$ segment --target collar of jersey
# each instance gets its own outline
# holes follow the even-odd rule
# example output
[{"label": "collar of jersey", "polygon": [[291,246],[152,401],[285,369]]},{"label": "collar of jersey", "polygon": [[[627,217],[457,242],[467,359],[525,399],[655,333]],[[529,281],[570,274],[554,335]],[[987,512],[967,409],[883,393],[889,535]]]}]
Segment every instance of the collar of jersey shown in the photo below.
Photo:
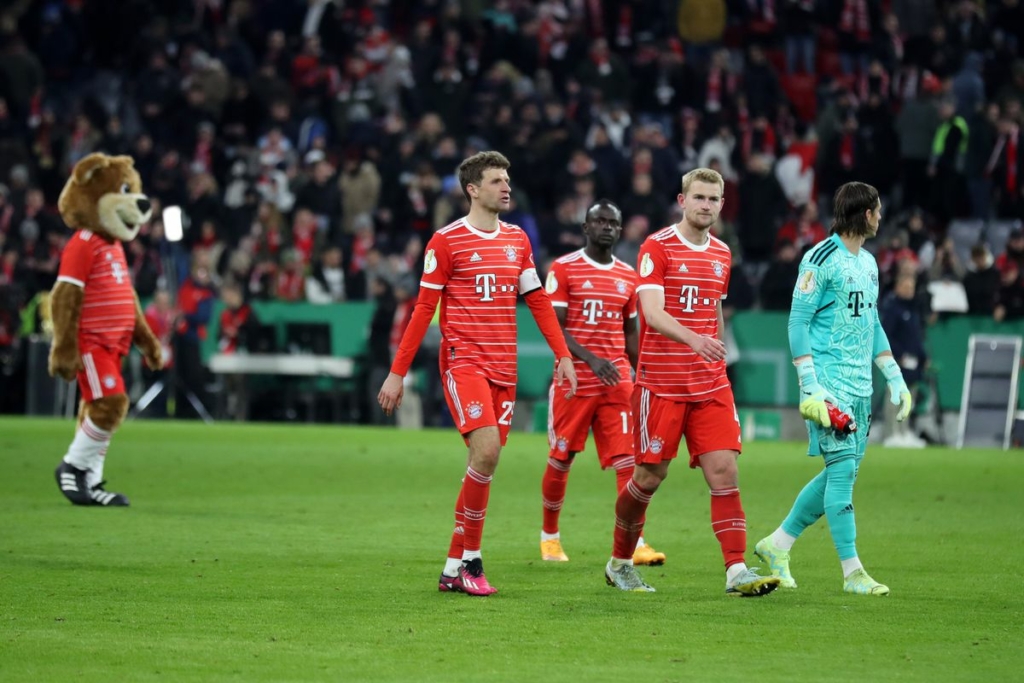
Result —
[{"label": "collar of jersey", "polygon": [[711,236],[709,232],[708,239],[703,245],[698,245],[687,240],[682,234],[677,224],[672,228],[678,239],[686,246],[692,250],[700,252],[706,251],[709,247],[711,243]]},{"label": "collar of jersey", "polygon": [[834,234],[830,236],[830,239],[835,242],[838,246],[844,253],[845,256],[855,258],[857,257],[851,252],[849,250],[841,238],[838,233],[834,233]]},{"label": "collar of jersey", "polygon": [[586,262],[592,266],[601,270],[610,270],[614,268],[616,259],[613,255],[613,261],[607,264],[602,264],[593,260],[581,249],[580,253],[582,257]]},{"label": "collar of jersey", "polygon": [[501,232],[501,225],[499,221],[499,227],[495,231],[489,232],[482,231],[469,224],[468,217],[464,217],[462,221],[465,227],[474,234],[484,239],[496,239]]}]

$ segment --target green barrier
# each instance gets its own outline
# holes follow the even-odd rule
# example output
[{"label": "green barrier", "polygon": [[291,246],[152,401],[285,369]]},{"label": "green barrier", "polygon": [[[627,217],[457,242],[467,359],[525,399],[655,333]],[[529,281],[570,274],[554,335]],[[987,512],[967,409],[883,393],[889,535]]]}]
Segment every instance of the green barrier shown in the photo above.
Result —
[{"label": "green barrier", "polygon": [[[273,301],[269,302],[253,302],[252,307],[260,323],[276,326],[278,349],[284,348],[287,323],[326,323],[331,327],[331,355],[338,357],[359,357],[365,354],[370,321],[375,307],[373,302],[355,302],[317,305],[313,304]],[[216,351],[223,304],[218,300],[214,306],[211,322],[207,329],[207,336],[202,345],[202,357],[206,363]]]},{"label": "green barrier", "polygon": [[[740,353],[733,375],[735,379],[734,391],[738,405],[744,406],[795,407],[798,402],[798,389],[788,347],[788,314],[784,312],[747,312],[736,314],[730,322]],[[321,305],[281,302],[255,302],[253,307],[262,324],[276,325],[279,345],[283,349],[286,322],[325,322],[331,326],[332,354],[339,357],[357,357],[365,355],[369,323],[375,306],[371,301]],[[1024,321],[997,323],[989,318],[959,316],[940,321],[926,330],[926,342],[931,358],[931,371],[936,377],[942,408],[952,410],[959,410],[968,339],[972,333],[1024,335]],[[526,306],[520,306],[517,311],[519,368],[517,394],[523,400],[546,400],[553,369],[553,355]],[[216,350],[222,304],[217,302],[203,347],[203,357],[206,361]],[[762,426],[759,419],[755,431],[768,433],[773,427]],[[1024,389],[1019,403],[1024,407]],[[875,388],[881,390],[880,380]]]}]

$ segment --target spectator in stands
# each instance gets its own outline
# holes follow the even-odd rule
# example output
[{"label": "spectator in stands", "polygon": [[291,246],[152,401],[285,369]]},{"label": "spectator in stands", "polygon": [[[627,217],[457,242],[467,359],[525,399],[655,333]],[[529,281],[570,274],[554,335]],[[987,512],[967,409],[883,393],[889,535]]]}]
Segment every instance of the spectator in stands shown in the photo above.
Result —
[{"label": "spectator in stands", "polygon": [[972,315],[992,316],[994,312],[1000,287],[1000,272],[993,265],[991,254],[985,244],[980,243],[973,246],[971,250],[971,264],[969,270],[964,276],[963,283],[968,302],[968,312]]},{"label": "spectator in stands", "polygon": [[177,323],[175,337],[175,357],[181,386],[176,386],[175,417],[184,418],[199,418],[199,413],[191,401],[193,397],[206,408],[209,404],[206,389],[206,371],[203,364],[201,352],[202,343],[207,337],[207,328],[212,317],[215,294],[212,276],[209,265],[201,255],[197,254],[194,258],[190,276],[183,282],[177,294]]},{"label": "spectator in stands", "polygon": [[619,259],[634,269],[638,267],[638,260],[639,250],[644,240],[650,232],[650,222],[643,214],[629,216],[626,220],[621,237],[614,247],[614,255]]},{"label": "spectator in stands", "polygon": [[[391,283],[377,277],[370,285],[371,300],[375,302],[374,312],[370,322],[367,346],[368,350],[369,376],[367,382],[368,400],[371,406],[376,399],[378,389],[390,371],[393,354],[391,343],[392,331],[395,323],[397,304]],[[381,410],[371,410],[371,421],[375,424],[395,424],[395,416],[388,416]]]},{"label": "spectator in stands", "polygon": [[[928,359],[924,343],[924,325],[916,300],[916,279],[913,274],[903,274],[898,277],[893,291],[884,298],[880,306],[879,316],[884,330],[890,342],[893,357],[899,365],[908,387],[914,392],[923,375]],[[886,400],[886,446],[902,446],[923,447],[925,443],[910,430],[899,425],[896,419],[896,407]]]},{"label": "spectator in stands", "polygon": [[301,301],[305,299],[305,290],[304,264],[300,253],[294,249],[286,249],[282,255],[281,266],[274,277],[273,298],[279,301]]},{"label": "spectator in stands", "polygon": [[373,162],[364,158],[356,148],[346,150],[338,178],[338,186],[342,195],[342,231],[348,235],[354,231],[353,223],[356,216],[363,214],[372,215],[376,210],[381,197],[382,178]]},{"label": "spectator in stands", "polygon": [[818,218],[818,208],[816,202],[810,202],[798,208],[790,214],[790,219],[780,229],[777,235],[775,248],[777,252],[785,242],[795,247],[800,256],[813,246],[827,238],[826,230]]},{"label": "spectator in stands", "polygon": [[799,273],[799,252],[793,242],[787,240],[783,240],[778,243],[774,257],[761,281],[760,294],[761,303],[764,310],[777,311],[788,311],[792,305],[793,294]]},{"label": "spectator in stands", "polygon": [[736,198],[740,205],[738,223],[738,233],[745,265],[749,267],[759,264],[766,266],[771,256],[780,224],[788,209],[788,203],[776,178],[771,172],[771,160],[763,154],[754,154],[747,163],[747,172],[740,184],[740,196]]},{"label": "spectator in stands", "polygon": [[[173,340],[177,315],[174,309],[170,292],[165,289],[158,289],[153,294],[152,300],[145,308],[144,315],[148,324],[162,346],[163,368],[156,370],[151,369],[143,363],[142,376],[145,387],[151,387],[158,381],[167,382],[173,371],[174,363]],[[159,393],[146,408],[145,417],[167,417],[167,398],[173,386]]]},{"label": "spectator in stands", "polygon": [[930,268],[929,279],[933,281],[949,280],[959,282],[963,279],[966,271],[957,254],[952,238],[947,237],[936,247],[934,260]]},{"label": "spectator in stands", "polygon": [[306,279],[305,288],[306,300],[310,303],[316,304],[339,303],[346,300],[346,276],[342,263],[342,249],[335,245],[330,245],[325,250],[310,274]]},{"label": "spectator in stands", "polygon": [[932,151],[929,160],[928,175],[931,180],[931,211],[944,227],[952,218],[967,215],[963,190],[965,185],[963,173],[965,168],[968,139],[968,130],[966,122],[963,117],[956,114],[956,101],[950,98],[945,98],[939,102],[940,123],[932,143]]},{"label": "spectator in stands", "polygon": [[986,166],[987,175],[991,177],[994,191],[996,216],[1002,219],[1018,219],[1024,217],[1024,201],[1021,190],[1024,183],[1024,142],[1020,135],[1019,122],[1004,113],[997,124],[998,135]]},{"label": "spectator in stands", "polygon": [[220,297],[224,307],[220,315],[220,323],[217,349],[219,353],[230,354],[247,350],[253,330],[259,326],[258,318],[252,308],[245,300],[243,289],[240,285],[234,282],[227,282],[220,288]]},{"label": "spectator in stands", "polygon": [[1004,252],[995,260],[995,265],[999,272],[1004,274],[1012,270],[1020,271],[1024,270],[1024,230],[1020,227],[1014,227],[1009,234]]},{"label": "spectator in stands", "polygon": [[1007,320],[1016,320],[1024,318],[1024,283],[1020,275],[1020,271],[1015,262],[1011,262],[1001,271],[999,292],[996,306],[993,313],[993,317],[998,323]]}]

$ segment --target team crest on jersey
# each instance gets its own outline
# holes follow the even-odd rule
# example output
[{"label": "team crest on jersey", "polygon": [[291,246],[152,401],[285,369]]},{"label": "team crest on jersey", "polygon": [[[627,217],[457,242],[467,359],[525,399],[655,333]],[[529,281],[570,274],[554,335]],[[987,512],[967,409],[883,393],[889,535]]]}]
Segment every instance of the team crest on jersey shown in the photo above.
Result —
[{"label": "team crest on jersey", "polygon": [[649,253],[645,253],[641,261],[639,270],[641,277],[648,277],[653,271],[654,265]]},{"label": "team crest on jersey", "polygon": [[661,439],[656,437],[651,440],[649,447],[650,452],[656,455],[661,453],[663,449],[663,443]]},{"label": "team crest on jersey", "polygon": [[563,437],[559,437],[556,442],[556,448],[561,452],[566,452],[568,445],[567,440]]},{"label": "team crest on jersey", "polygon": [[806,271],[799,279],[797,287],[800,292],[804,294],[808,294],[814,290],[815,284],[814,275],[812,271]]},{"label": "team crest on jersey", "polygon": [[467,407],[467,413],[471,419],[479,419],[482,415],[483,411],[483,407],[481,403],[477,402],[471,402]]},{"label": "team crest on jersey", "polygon": [[107,375],[103,377],[102,384],[108,389],[112,389],[116,385],[116,381],[113,376]]},{"label": "team crest on jersey", "polygon": [[558,288],[558,283],[557,278],[554,272],[549,272],[546,281],[546,291],[550,294],[556,292]]},{"label": "team crest on jersey", "polygon": [[724,266],[721,262],[715,261],[713,264],[713,269],[715,276],[720,277],[724,274]]},{"label": "team crest on jersey", "polygon": [[626,294],[627,286],[625,282],[621,280],[617,280],[615,285],[617,292],[621,294]]},{"label": "team crest on jersey", "polygon": [[509,262],[514,262],[517,257],[517,253],[515,248],[511,246],[507,246],[505,249],[505,254]]},{"label": "team crest on jersey", "polygon": [[431,249],[426,252],[424,262],[424,273],[429,274],[435,271],[437,266],[437,262],[434,249]]}]

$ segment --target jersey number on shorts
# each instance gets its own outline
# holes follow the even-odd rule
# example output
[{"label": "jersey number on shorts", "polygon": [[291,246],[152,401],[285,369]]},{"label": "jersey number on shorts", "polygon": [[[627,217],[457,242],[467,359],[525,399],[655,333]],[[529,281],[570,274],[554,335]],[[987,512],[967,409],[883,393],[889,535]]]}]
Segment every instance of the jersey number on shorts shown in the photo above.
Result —
[{"label": "jersey number on shorts", "polygon": [[502,425],[511,425],[511,419],[514,407],[514,401],[502,401],[502,407],[503,411],[497,422]]}]

